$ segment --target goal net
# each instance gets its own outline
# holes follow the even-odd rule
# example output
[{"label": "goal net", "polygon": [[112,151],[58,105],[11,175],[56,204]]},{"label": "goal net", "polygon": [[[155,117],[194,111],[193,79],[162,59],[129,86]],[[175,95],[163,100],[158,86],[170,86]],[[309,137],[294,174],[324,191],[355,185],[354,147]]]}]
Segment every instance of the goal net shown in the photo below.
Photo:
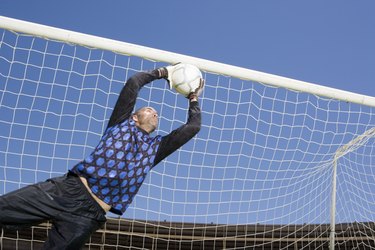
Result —
[{"label": "goal net", "polygon": [[[159,164],[150,172],[135,199],[122,218],[108,213],[108,223],[93,236],[87,244],[89,249],[221,249],[244,249],[250,247],[285,249],[314,249],[334,246],[338,249],[364,248],[375,249],[374,233],[375,207],[375,97],[370,97],[191,57],[54,28],[1,17],[0,28],[0,195],[33,183],[63,174],[92,151],[100,140],[120,91],[128,77],[137,72],[156,68],[180,61],[195,64],[203,71],[206,85],[200,100],[202,111],[202,128],[197,136]],[[169,88],[164,80],[157,80],[141,89],[136,107],[153,106],[160,114],[160,125],[156,133],[163,136],[186,122],[188,103],[186,99]],[[45,240],[49,226],[48,222],[17,233],[1,231],[0,243],[3,247],[38,246]]]}]

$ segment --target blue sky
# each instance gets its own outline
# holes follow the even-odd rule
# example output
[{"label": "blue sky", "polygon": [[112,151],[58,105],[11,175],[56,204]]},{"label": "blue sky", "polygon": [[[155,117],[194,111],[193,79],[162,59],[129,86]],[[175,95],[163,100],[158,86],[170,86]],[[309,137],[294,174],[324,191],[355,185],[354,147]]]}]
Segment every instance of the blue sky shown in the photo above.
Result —
[{"label": "blue sky", "polygon": [[50,1],[2,0],[0,11],[1,15],[109,38],[216,61],[323,85],[373,96],[375,92],[375,28],[374,1],[366,0],[358,2],[346,0],[323,1],[299,1],[295,0],[281,1],[256,1],[238,0],[234,1],[214,0],[201,1],[195,0],[187,2],[169,0],[165,1],[100,1],[96,0],[68,1]]},{"label": "blue sky", "polygon": [[[374,96],[375,72],[375,1],[362,1],[358,4],[352,1],[212,1],[87,1],[29,1],[1,0],[0,15],[155,48],[242,67],[363,94]],[[326,108],[347,110],[346,106],[323,101],[315,119],[282,118],[288,130],[288,122],[295,121],[298,128],[292,132],[275,130],[269,122],[270,116],[255,112],[268,105],[280,112],[284,106],[280,103],[261,101],[257,94],[264,93],[271,100],[272,96],[285,95],[283,91],[275,93],[255,84],[245,88],[243,96],[232,95],[228,101],[247,101],[246,97],[255,96],[252,100],[251,115],[246,117],[235,112],[246,114],[250,108],[244,105],[232,108],[221,103],[211,104],[219,96],[225,98],[227,94],[224,90],[209,91],[212,85],[206,87],[202,104],[206,119],[198,139],[170,157],[167,164],[181,164],[180,169],[161,166],[154,170],[161,175],[152,175],[136,202],[140,209],[130,208],[126,216],[142,217],[159,220],[179,220],[181,216],[187,221],[235,223],[252,222],[321,222],[327,215],[330,169],[324,167],[315,169],[315,165],[309,162],[324,162],[330,160],[322,152],[332,152],[331,145],[325,143],[325,139],[332,137],[332,130],[338,135],[330,143],[347,142],[352,134],[343,129],[356,133],[362,132],[354,125],[337,127],[334,120],[347,121],[355,118],[358,106],[353,108],[354,116],[327,115]],[[39,125],[39,121],[45,119],[44,135],[39,136],[40,128],[15,126],[10,128],[6,117],[0,135],[7,139],[8,128],[17,139],[18,134],[30,132],[30,138],[39,142],[38,146],[20,146],[25,150],[14,155],[4,151],[0,160],[17,165],[36,161],[41,177],[61,164],[66,164],[65,155],[69,153],[70,165],[94,147],[100,134],[81,133],[87,121],[87,117],[78,117],[77,121],[70,122],[69,101],[66,107],[68,111],[66,123],[58,124],[60,129],[56,131],[51,113],[58,113],[59,103],[46,110],[51,120],[42,112],[30,112],[30,122]],[[310,216],[304,204],[310,202],[310,194],[320,201]],[[316,134],[298,130],[301,125],[315,129],[325,125],[325,131]],[[98,119],[87,123],[101,129],[104,110],[98,109]],[[249,159],[245,153],[251,151],[251,166],[260,165],[259,169],[236,168],[244,162],[245,166]],[[12,118],[20,123],[24,122],[22,110],[28,103],[20,102],[19,113]],[[314,103],[314,98],[289,94],[292,99]],[[301,156],[299,150],[308,140],[311,153]],[[279,178],[297,181],[290,186],[271,181]],[[10,146],[1,147],[17,151],[20,141],[9,141]],[[223,88],[230,87],[237,91],[242,85],[233,85],[221,79]],[[362,118],[371,124],[375,121],[369,110]],[[85,104],[80,107],[80,112],[90,114],[92,106]],[[280,163],[279,168],[288,170],[277,172],[268,157]],[[236,116],[237,126],[235,132],[227,123]],[[285,133],[292,137],[290,141],[273,139]],[[293,172],[295,158],[301,160],[303,166]],[[169,131],[171,123],[164,119],[163,132]],[[350,212],[344,211],[343,220],[353,219]],[[75,136],[69,135],[70,124],[75,124]],[[218,146],[213,137],[219,137],[226,142]],[[256,146],[240,143],[244,141],[259,142]],[[217,157],[217,153],[227,153],[229,148],[229,157]],[[12,94],[4,104],[12,106]],[[57,89],[54,97],[58,99],[63,92]],[[73,149],[61,147],[69,143],[74,144]],[[310,185],[304,186],[303,180],[306,175]],[[171,99],[170,106],[183,101]],[[262,138],[263,132],[272,135],[267,139]],[[120,84],[109,90],[117,93]],[[227,110],[227,117],[220,116],[222,110]],[[295,106],[284,108],[299,112]],[[204,150],[214,158],[200,154]],[[104,82],[101,87],[107,90],[109,85]],[[18,88],[10,86],[7,94]],[[163,89],[156,89],[157,93],[164,95]],[[276,151],[269,150],[275,145],[279,146]],[[367,215],[360,214],[356,219],[362,219]],[[162,116],[168,116],[168,106]],[[3,112],[14,112],[4,107]],[[248,195],[254,202],[247,203]],[[191,148],[195,150],[194,157],[190,153]],[[246,130],[257,131],[248,135]],[[302,104],[298,109],[308,109]],[[250,211],[263,211],[256,214]],[[33,154],[42,156],[32,158]],[[288,204],[280,205],[285,200]],[[293,210],[300,205],[301,209]]]}]

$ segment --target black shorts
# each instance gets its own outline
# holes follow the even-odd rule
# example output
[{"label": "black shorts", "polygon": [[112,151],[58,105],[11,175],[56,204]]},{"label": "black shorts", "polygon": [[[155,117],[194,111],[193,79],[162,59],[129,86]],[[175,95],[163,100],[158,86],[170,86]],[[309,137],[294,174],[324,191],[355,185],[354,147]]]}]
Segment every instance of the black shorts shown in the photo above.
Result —
[{"label": "black shorts", "polygon": [[84,244],[92,233],[101,227],[106,222],[105,212],[91,195],[82,182],[76,175],[70,173],[63,176],[49,179],[47,181],[24,187],[18,190],[11,192],[0,197],[0,226],[4,228],[15,228],[39,224],[49,220],[52,224],[52,228],[49,234],[49,237],[44,246],[44,249],[80,249]]}]

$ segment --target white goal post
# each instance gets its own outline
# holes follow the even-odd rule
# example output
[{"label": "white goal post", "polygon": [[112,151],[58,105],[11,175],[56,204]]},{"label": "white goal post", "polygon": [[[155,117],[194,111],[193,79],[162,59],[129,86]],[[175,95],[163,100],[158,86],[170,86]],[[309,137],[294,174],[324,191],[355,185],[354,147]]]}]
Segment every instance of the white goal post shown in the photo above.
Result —
[{"label": "white goal post", "polygon": [[[0,16],[0,195],[30,184],[64,173],[93,150],[101,137],[119,92],[127,78],[134,73],[180,62],[195,64],[202,70],[207,84],[199,102],[202,108],[202,130],[191,141],[163,161],[151,171],[131,206],[120,219],[109,213],[109,222],[91,238],[87,245],[91,249],[103,247],[145,249],[162,249],[171,248],[188,249],[205,248],[246,249],[250,247],[286,249],[313,249],[322,248],[349,249],[359,247],[375,249],[374,233],[375,209],[375,97],[363,95],[217,62],[62,29]],[[186,122],[187,99],[169,89],[161,79],[142,89],[136,105],[156,107],[160,116],[160,126],[156,133],[164,135]],[[0,237],[0,246],[38,246],[43,242],[49,223],[31,228],[32,237],[19,233],[12,235],[3,231]]]},{"label": "white goal post", "polygon": [[204,71],[226,75],[246,80],[254,81],[271,85],[309,93],[330,98],[371,106],[375,106],[375,99],[371,97],[331,88],[315,84],[292,79],[243,68],[221,63],[160,50],[143,46],[132,44],[85,34],[47,26],[19,20],[2,16],[0,16],[0,28],[11,30],[22,33],[31,34],[49,39],[101,49],[115,52],[116,53],[131,55],[152,60],[160,61],[172,64],[180,62],[190,63],[195,65]]}]

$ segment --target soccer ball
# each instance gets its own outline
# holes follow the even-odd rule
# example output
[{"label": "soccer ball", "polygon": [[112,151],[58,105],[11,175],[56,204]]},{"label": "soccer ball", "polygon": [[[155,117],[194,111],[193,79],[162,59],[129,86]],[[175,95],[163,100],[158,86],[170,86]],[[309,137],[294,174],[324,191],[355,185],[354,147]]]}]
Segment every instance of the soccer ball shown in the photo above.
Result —
[{"label": "soccer ball", "polygon": [[170,85],[170,87],[175,89],[179,93],[187,97],[190,93],[195,91],[200,85],[202,77],[201,71],[195,66],[190,64],[185,64],[181,63],[174,66],[167,67],[168,71],[168,78]]}]

